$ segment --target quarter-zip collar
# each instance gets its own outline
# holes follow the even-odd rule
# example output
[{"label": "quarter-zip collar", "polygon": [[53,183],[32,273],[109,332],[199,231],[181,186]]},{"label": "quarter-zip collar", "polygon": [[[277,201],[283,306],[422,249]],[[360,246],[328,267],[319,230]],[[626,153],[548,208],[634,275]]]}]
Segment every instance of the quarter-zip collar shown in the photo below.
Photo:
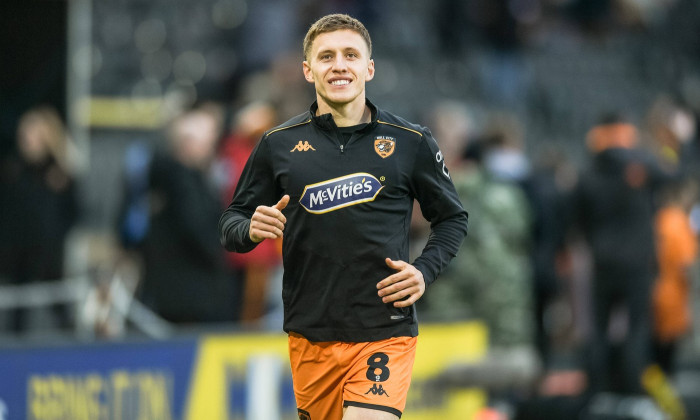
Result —
[{"label": "quarter-zip collar", "polygon": [[[318,110],[318,105],[317,101],[314,101],[309,110],[313,124],[324,130],[333,131],[337,130],[337,127],[330,113],[323,114],[317,116],[316,114]],[[376,106],[366,99],[366,104],[369,108],[371,112],[371,121],[359,132],[364,132],[372,129],[377,125],[378,115],[378,111]]]}]

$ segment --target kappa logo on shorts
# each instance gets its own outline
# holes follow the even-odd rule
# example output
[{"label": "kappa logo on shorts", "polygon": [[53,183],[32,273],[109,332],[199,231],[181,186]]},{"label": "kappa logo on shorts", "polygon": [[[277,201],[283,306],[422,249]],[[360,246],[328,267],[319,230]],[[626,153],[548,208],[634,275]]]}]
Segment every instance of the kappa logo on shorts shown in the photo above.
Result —
[{"label": "kappa logo on shorts", "polygon": [[376,197],[382,189],[384,187],[377,178],[368,173],[356,173],[306,186],[299,201],[302,206],[310,213],[321,214],[362,203],[374,201]]},{"label": "kappa logo on shorts", "polygon": [[377,385],[376,383],[364,394],[366,395],[370,393],[380,396],[384,395],[388,397],[389,397],[389,395],[384,389],[382,385]]},{"label": "kappa logo on shorts", "polygon": [[311,420],[311,416],[310,415],[307,411],[300,409],[298,409],[298,414],[299,420]]},{"label": "kappa logo on shorts", "polygon": [[378,136],[375,138],[374,145],[375,151],[380,157],[385,158],[393,154],[395,150],[396,142],[395,138],[387,136]]}]

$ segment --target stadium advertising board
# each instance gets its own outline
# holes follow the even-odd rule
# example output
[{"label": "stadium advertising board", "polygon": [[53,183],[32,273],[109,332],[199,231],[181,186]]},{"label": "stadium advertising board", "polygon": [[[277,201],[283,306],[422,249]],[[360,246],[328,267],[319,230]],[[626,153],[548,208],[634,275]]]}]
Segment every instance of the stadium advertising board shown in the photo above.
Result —
[{"label": "stadium advertising board", "polygon": [[[228,335],[205,335],[197,338],[133,343],[113,343],[1,349],[0,354],[0,420],[200,420],[240,420],[258,418],[285,420],[297,419],[287,352],[287,340],[284,334],[232,334]],[[446,325],[424,325],[421,331],[405,419],[413,420],[470,418],[483,404],[485,396],[477,389],[448,389],[435,393],[436,380],[453,364],[477,361],[486,351],[486,332],[478,322]]]}]

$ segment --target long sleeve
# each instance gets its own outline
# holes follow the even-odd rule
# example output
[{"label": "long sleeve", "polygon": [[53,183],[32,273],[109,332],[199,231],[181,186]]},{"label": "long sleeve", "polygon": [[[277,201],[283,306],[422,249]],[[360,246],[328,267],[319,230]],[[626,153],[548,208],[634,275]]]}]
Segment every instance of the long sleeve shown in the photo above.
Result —
[{"label": "long sleeve", "polygon": [[412,179],[413,192],[420,205],[423,215],[431,224],[431,231],[427,243],[419,257],[412,264],[423,273],[427,285],[434,282],[438,275],[456,255],[467,233],[468,214],[462,206],[446,167],[444,163],[444,159],[435,141],[428,132],[423,140],[416,157]]},{"label": "long sleeve", "polygon": [[265,136],[258,144],[252,153],[244,168],[231,203],[219,219],[219,231],[221,244],[229,251],[242,253],[249,252],[258,245],[250,239],[249,234],[250,220],[258,205],[273,205],[276,197],[276,191],[273,171],[271,163],[269,145]]}]

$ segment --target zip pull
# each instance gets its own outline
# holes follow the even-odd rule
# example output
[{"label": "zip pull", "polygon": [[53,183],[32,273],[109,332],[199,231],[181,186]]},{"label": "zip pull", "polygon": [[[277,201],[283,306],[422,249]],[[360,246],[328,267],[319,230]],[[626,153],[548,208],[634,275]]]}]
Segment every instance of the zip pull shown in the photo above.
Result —
[{"label": "zip pull", "polygon": [[344,153],[344,144],[343,146],[341,143],[340,148],[341,153]]}]

